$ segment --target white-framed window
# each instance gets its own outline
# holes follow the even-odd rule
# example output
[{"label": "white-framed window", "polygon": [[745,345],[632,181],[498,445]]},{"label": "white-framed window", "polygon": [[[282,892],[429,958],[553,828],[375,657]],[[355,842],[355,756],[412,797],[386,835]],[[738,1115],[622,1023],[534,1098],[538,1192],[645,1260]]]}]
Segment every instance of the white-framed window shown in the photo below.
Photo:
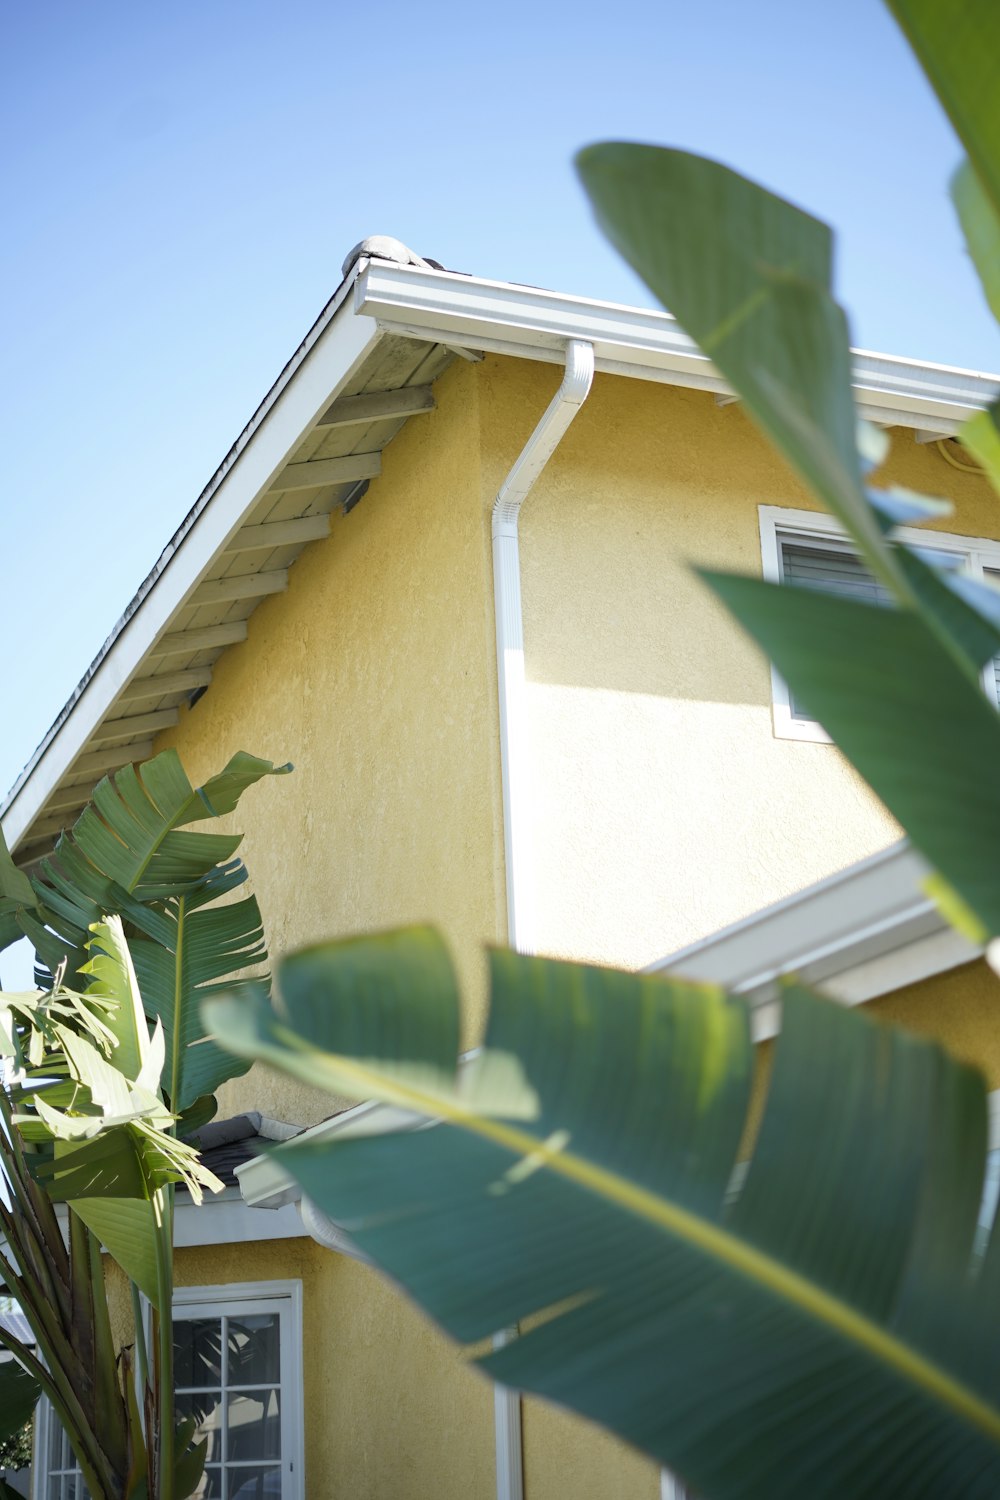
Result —
[{"label": "white-framed window", "polygon": [[[763,577],[769,581],[813,588],[872,603],[888,605],[892,602],[885,588],[867,571],[838,522],[821,513],[763,505],[759,507]],[[923,556],[940,567],[956,569],[978,579],[1000,582],[1000,541],[901,527],[893,535],[901,541],[918,548]],[[772,700],[775,737],[829,743],[829,737],[795,700],[772,665]],[[983,674],[983,689],[994,703],[1000,701],[1000,657],[986,664]]]},{"label": "white-framed window", "polygon": [[[195,1500],[305,1500],[303,1467],[302,1308],[301,1282],[279,1281],[182,1288],[175,1290],[173,1323],[176,1402],[178,1418],[196,1417],[196,1439],[207,1438],[206,1467]],[[40,1402],[35,1444],[34,1500],[86,1500],[87,1494],[65,1437],[47,1401]]]},{"label": "white-framed window", "polygon": [[42,1397],[36,1409],[32,1474],[32,1500],[87,1500],[87,1492],[66,1435],[47,1398]]}]

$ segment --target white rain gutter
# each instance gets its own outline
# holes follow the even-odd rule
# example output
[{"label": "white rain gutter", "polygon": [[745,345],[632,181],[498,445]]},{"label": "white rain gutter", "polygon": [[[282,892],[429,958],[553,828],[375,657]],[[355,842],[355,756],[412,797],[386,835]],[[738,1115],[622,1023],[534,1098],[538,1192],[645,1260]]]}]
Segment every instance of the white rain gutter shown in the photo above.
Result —
[{"label": "white rain gutter", "polygon": [[562,383],[497,493],[492,514],[492,535],[506,883],[509,945],[521,953],[534,952],[531,820],[525,725],[525,687],[523,628],[518,529],[521,507],[589,393],[594,375],[595,361],[593,344],[572,338],[566,346],[565,371]]},{"label": "white rain gutter", "polygon": [[[509,945],[521,953],[534,952],[531,828],[532,817],[527,762],[523,625],[518,526],[521,507],[590,392],[596,363],[592,343],[573,338],[566,344],[564,376],[559,388],[498,491],[492,512],[492,535],[508,937]],[[523,1500],[524,1489],[520,1394],[495,1384],[494,1407],[497,1500]],[[513,1333],[499,1334],[493,1343],[499,1348]]]},{"label": "white rain gutter", "polygon": [[[700,349],[666,312],[576,297],[561,293],[423,268],[372,260],[362,269],[355,285],[355,311],[373,317],[384,331],[470,349],[545,362],[562,363],[567,339],[584,339],[594,345],[597,371],[733,396],[731,388]],[[861,350],[852,350],[852,385],[861,414],[870,420],[942,436],[955,434],[965,419],[994,402],[1000,389],[1000,376]]]}]

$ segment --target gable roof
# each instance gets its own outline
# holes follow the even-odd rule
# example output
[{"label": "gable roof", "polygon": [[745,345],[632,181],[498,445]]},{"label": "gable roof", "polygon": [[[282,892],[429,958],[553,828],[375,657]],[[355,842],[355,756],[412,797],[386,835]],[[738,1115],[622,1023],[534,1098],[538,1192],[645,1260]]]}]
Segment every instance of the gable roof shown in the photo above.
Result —
[{"label": "gable roof", "polygon": [[[333,508],[351,505],[379,470],[382,451],[407,421],[433,409],[432,383],[456,356],[478,359],[485,350],[561,365],[570,338],[592,342],[598,371],[713,392],[724,402],[733,396],[710,362],[667,314],[461,275],[421,263],[401,246],[398,259],[386,260],[365,252],[366,240],[337,290],[181,524],[0,808],[6,840],[25,863],[41,856],[82,808],[101,775],[150,754],[154,735],[176,722],[179,704],[208,687],[214,662],[228,646],[246,638],[248,617],[263,597],[286,588],[288,569],[305,544],[326,534]],[[862,413],[876,422],[913,428],[922,436],[951,436],[970,413],[990,403],[1000,388],[998,377],[857,351],[854,361],[855,394]]]}]

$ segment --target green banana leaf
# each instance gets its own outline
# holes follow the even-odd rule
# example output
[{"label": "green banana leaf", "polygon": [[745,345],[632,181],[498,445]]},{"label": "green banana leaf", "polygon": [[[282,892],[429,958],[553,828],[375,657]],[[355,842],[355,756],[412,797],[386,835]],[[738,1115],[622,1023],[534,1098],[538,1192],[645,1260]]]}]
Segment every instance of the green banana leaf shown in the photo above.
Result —
[{"label": "green banana leaf", "polygon": [[934,570],[911,559],[886,536],[886,510],[899,509],[899,499],[866,490],[864,480],[868,462],[859,454],[846,317],[831,295],[831,236],[828,227],[722,164],[672,149],[606,142],[583,150],[576,165],[602,228],[617,248],[730,382],[749,413],[807,485],[844,526],[867,565],[903,605],[918,611],[971,681],[979,664],[968,659],[971,608],[955,610],[953,587],[945,580],[935,586]]},{"label": "green banana leaf", "polygon": [[979,939],[1000,932],[1000,785],[993,769],[1000,761],[1000,718],[979,689],[958,672],[922,619],[907,611],[887,610],[809,590],[773,584],[742,576],[705,573],[708,583],[769,655],[795,695],[820,722],[907,831],[911,839],[980,920]]},{"label": "green banana leaf", "polygon": [[41,1387],[13,1357],[0,1362],[0,1441],[4,1441],[14,1436],[30,1420],[41,1393]]},{"label": "green banana leaf", "polygon": [[266,950],[259,906],[253,896],[221,905],[200,907],[189,898],[182,895],[165,902],[159,910],[142,910],[127,901],[124,911],[144,935],[133,936],[129,944],[146,1013],[162,1022],[167,1050],[161,1086],[175,1113],[182,1113],[226,1080],[246,1071],[244,1064],[207,1037],[200,1014],[200,1002],[221,988],[230,988],[236,975],[265,961]]},{"label": "green banana leaf", "polygon": [[749,412],[800,475],[848,529],[873,572],[896,590],[905,587],[865,495],[851,386],[851,360],[846,319],[831,295],[832,234],[826,225],[720,164],[681,151],[623,143],[607,143],[588,147],[577,156],[577,168],[603,231],[741,396]]},{"label": "green banana leaf", "polygon": [[984,293],[995,318],[1000,322],[1000,212],[991,204],[970,162],[966,159],[953,175],[950,187],[952,200],[959,218],[968,250],[977,271]]},{"label": "green banana leaf", "polygon": [[[947,885],[952,914],[971,908],[977,937],[1000,932],[1000,868],[996,867],[997,797],[989,788],[1000,728],[980,689],[979,671],[1000,645],[1000,617],[994,590],[945,574],[891,539],[901,499],[865,488],[865,476],[879,452],[862,431],[863,457],[857,454],[846,328],[830,309],[828,232],[797,209],[714,162],[655,147],[609,144],[590,147],[577,159],[581,177],[608,235],[730,381],[751,414],[818,497],[837,515],[871,570],[883,579],[902,608],[889,616],[839,600],[807,598],[805,590],[714,577],[711,584],[769,654],[799,700],[808,706],[941,873]],[[980,415],[974,427],[1000,450],[990,415]],[[786,316],[791,287],[804,316]]]},{"label": "green banana leaf", "polygon": [[52,971],[67,958],[69,980],[84,961],[90,927],[105,916],[121,911],[125,898],[144,904],[166,901],[204,882],[218,864],[232,860],[242,836],[187,831],[189,824],[231,812],[244,790],[266,776],[286,774],[291,769],[239,752],[220,773],[197,790],[191,786],[175,750],[170,749],[138,767],[128,766],[97,784],[92,801],[30,881],[36,908],[25,899],[16,912],[21,930],[30,938],[42,963]]},{"label": "green banana leaf", "polygon": [[14,1123],[36,1141],[51,1141],[52,1151],[35,1160],[36,1175],[54,1199],[65,1201],[156,1307],[161,1300],[157,1271],[159,1231],[153,1197],[167,1183],[183,1183],[199,1203],[204,1187],[217,1192],[222,1184],[201,1164],[195,1148],[171,1135],[174,1119],[158,1095],[164,1071],[164,1032],[158,1021],[151,1037],[121,920],[116,916],[95,925],[89,947],[90,957],[80,970],[89,982],[82,1004],[100,999],[105,1020],[100,1048],[92,1038],[68,1032],[59,1035],[64,1057],[44,1056],[36,1070],[46,1077],[65,1063],[68,1083],[19,1093]]},{"label": "green banana leaf", "polygon": [[[974,1244],[984,1173],[987,1115],[984,1079],[934,1045],[793,988],[786,991],[773,1074],[746,1176],[737,1167],[750,1109],[753,1057],[747,1008],[710,987],[498,952],[491,954],[491,1012],[482,1052],[449,1093],[440,1079],[458,1008],[453,976],[439,985],[444,949],[425,931],[316,948],[279,965],[277,1011],[244,996],[208,1002],[207,1023],[235,1049],[319,1084],[404,1106],[436,1127],[375,1137],[285,1145],[274,1154],[308,1194],[459,1343],[473,1345],[519,1323],[528,1331],[476,1362],[502,1384],[542,1395],[602,1424],[642,1449],[712,1500],[761,1493],[778,1500],[995,1495],[1000,1484],[1000,1232],[980,1258]],[[356,977],[397,968],[386,999]],[[420,994],[417,1020],[393,999],[410,984]]]},{"label": "green banana leaf", "polygon": [[996,86],[996,65],[1000,50],[1000,7],[990,0],[887,0],[888,7],[900,26],[962,142],[993,211],[1000,217],[1000,101]]},{"label": "green banana leaf", "polygon": [[21,938],[22,934],[18,919],[18,911],[25,907],[35,907],[36,899],[29,880],[25,874],[17,868],[10,854],[3,831],[0,825],[0,951]]},{"label": "green banana leaf", "polygon": [[[239,970],[261,964],[266,957],[259,910],[253,897],[235,903],[227,899],[246,879],[245,866],[234,856],[242,836],[189,831],[189,825],[232,812],[243,791],[266,776],[286,774],[290,769],[241,752],[201,788],[193,789],[174,750],[168,750],[139,767],[129,766],[100,782],[90,805],[29,882],[10,864],[11,876],[0,858],[0,890],[9,890],[19,929],[33,942],[40,962],[52,971],[65,962],[69,978],[86,983],[88,999],[99,994],[87,956],[91,933],[105,916],[118,914],[130,925],[131,951],[147,1016],[162,1023],[167,1048],[162,1083],[170,1107],[179,1117],[198,1106],[196,1119],[205,1117],[207,1099],[222,1082],[247,1070],[244,1065],[206,1039],[198,1018],[197,1003],[221,980],[231,985]],[[121,1057],[126,1058],[135,1047],[134,1016],[128,1022],[133,1036]],[[195,1128],[185,1119],[181,1129]]]},{"label": "green banana leaf", "polygon": [[995,403],[984,411],[978,412],[964,423],[959,432],[959,437],[963,445],[981,466],[994,489],[1000,495],[1000,403]]}]

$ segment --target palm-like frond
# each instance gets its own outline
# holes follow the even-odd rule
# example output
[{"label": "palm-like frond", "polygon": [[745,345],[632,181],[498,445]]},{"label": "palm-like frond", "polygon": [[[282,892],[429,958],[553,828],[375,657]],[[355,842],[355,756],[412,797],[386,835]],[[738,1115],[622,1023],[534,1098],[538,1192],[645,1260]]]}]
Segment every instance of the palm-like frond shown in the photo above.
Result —
[{"label": "palm-like frond", "polygon": [[440,1087],[458,1014],[454,979],[442,979],[442,953],[425,933],[394,941],[395,982],[375,988],[364,977],[388,966],[378,939],[312,950],[279,966],[280,1010],[219,999],[208,1006],[210,1022],[229,1046],[342,1092],[384,1099],[441,1122],[430,1131],[282,1147],[282,1162],[307,1192],[456,1339],[469,1345],[527,1319],[537,1326],[479,1362],[502,1383],[539,1393],[602,1423],[677,1471],[705,1496],[842,1497],[992,1496],[1000,1483],[1000,1355],[994,1333],[1000,1293],[1000,1232],[980,1259],[973,1245],[984,1175],[987,1106],[983,1078],[930,1044],[802,992],[789,990],[764,1115],[741,1190],[732,1192],[751,1102],[752,1051],[746,1008],[710,988],[503,953],[493,954],[491,1012],[482,1054],[452,1092]]},{"label": "palm-like frond", "polygon": [[[178,1114],[196,1108],[203,1119],[206,1099],[225,1080],[245,1071],[247,1066],[205,1039],[197,1004],[223,980],[231,984],[242,969],[258,966],[267,958],[260,915],[255,899],[228,900],[246,879],[246,869],[235,855],[242,836],[192,831],[191,825],[232,811],[243,791],[264,777],[290,770],[241,752],[201,788],[193,789],[174,750],[168,750],[139,767],[128,766],[99,783],[92,802],[30,879],[15,867],[0,840],[0,943],[10,922],[33,941],[43,981],[56,968],[81,989],[89,981],[88,948],[92,928],[113,913],[126,921],[146,1014],[161,1022],[166,1040],[166,1066],[162,1082],[169,1104]],[[89,982],[88,1001],[100,988]]]},{"label": "palm-like frond", "polygon": [[132,937],[130,947],[147,1014],[160,1020],[164,1030],[166,1057],[162,1087],[176,1112],[183,1112],[225,1080],[246,1071],[246,1064],[208,1039],[200,1011],[200,1002],[222,989],[230,988],[235,975],[262,962],[267,956],[258,902],[251,896],[219,906],[192,906],[184,895],[167,900],[157,911],[138,911],[131,902],[126,907],[137,928],[149,935]]},{"label": "palm-like frond", "polygon": [[[243,791],[262,778],[291,770],[240,751],[222,772],[197,789],[192,787],[174,750],[166,750],[141,766],[128,766],[100,782],[89,805],[28,882],[22,874],[15,889],[8,869],[7,886],[0,881],[0,892],[42,962],[51,970],[66,962],[70,978],[84,961],[89,928],[108,914],[122,912],[127,899],[151,907],[192,890],[210,880],[217,866],[231,862],[242,836],[191,831],[189,825],[231,812]],[[11,861],[0,862],[0,878]]]}]

